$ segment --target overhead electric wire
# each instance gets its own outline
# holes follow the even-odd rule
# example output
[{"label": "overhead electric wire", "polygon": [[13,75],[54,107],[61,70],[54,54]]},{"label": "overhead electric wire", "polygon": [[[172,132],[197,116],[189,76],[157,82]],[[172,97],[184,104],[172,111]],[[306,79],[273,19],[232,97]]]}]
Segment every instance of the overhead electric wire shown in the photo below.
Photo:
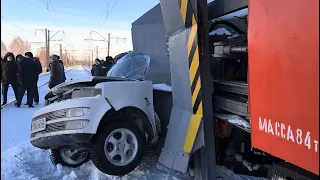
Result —
[{"label": "overhead electric wire", "polygon": [[30,32],[26,30],[15,24],[8,20],[4,18],[3,17],[2,15],[1,17],[2,19],[8,22],[14,26],[26,32]]},{"label": "overhead electric wire", "polygon": [[101,21],[105,13],[106,12],[108,13],[106,14],[110,13],[106,11],[110,10],[109,9],[109,8],[110,0],[109,1],[109,2],[108,2],[106,7],[103,12],[99,20],[98,24],[100,24]]},{"label": "overhead electric wire", "polygon": [[51,13],[48,7],[48,2],[47,0],[47,5],[44,0],[41,1],[44,3],[44,4],[46,8],[50,15],[51,15]]},{"label": "overhead electric wire", "polygon": [[103,22],[100,26],[98,30],[99,31],[105,22],[108,17],[111,13],[115,6],[118,2],[120,0],[117,0],[111,9],[107,14]]},{"label": "overhead electric wire", "polygon": [[55,11],[52,4],[51,0],[49,0],[50,5],[54,14],[55,18],[57,18],[56,15]]},{"label": "overhead electric wire", "polygon": [[[57,24],[57,17],[51,1],[52,0],[46,0],[46,3],[45,0],[42,0],[42,1],[45,6],[47,10],[50,15],[50,16],[55,16],[54,17],[54,23]],[[49,7],[50,5],[52,7],[50,8]],[[52,10],[52,13],[50,10],[51,9]],[[52,14],[53,11],[53,14],[53,15]]]}]

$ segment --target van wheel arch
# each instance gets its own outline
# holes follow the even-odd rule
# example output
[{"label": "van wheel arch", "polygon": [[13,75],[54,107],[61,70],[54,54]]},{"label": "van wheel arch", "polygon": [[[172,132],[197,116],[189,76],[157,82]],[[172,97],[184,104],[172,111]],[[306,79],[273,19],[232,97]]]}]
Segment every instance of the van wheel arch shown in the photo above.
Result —
[{"label": "van wheel arch", "polygon": [[133,107],[129,106],[131,107],[126,107],[122,108],[117,111],[115,109],[111,109],[107,112],[104,115],[97,129],[97,134],[102,130],[105,125],[111,123],[109,122],[118,121],[129,121],[136,125],[143,135],[145,135],[145,131],[147,133],[148,137],[148,141],[150,141],[154,138],[154,134],[153,129],[151,122],[148,117],[144,111],[136,107]]}]

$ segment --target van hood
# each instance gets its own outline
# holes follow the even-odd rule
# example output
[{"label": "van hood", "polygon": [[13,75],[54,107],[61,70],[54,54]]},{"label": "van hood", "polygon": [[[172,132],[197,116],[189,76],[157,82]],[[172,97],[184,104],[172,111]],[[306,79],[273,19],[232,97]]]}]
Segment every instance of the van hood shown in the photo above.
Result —
[{"label": "van hood", "polygon": [[77,79],[62,83],[52,88],[49,92],[49,93],[56,94],[62,93],[76,87],[92,87],[99,83],[103,82],[118,81],[137,81],[137,80],[125,78],[112,77],[94,76],[93,77],[89,77],[80,79]]}]

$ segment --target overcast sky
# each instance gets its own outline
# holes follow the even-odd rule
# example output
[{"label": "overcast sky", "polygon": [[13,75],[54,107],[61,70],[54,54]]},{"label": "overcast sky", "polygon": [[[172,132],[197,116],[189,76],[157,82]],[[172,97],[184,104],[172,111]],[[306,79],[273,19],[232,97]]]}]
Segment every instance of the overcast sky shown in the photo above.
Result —
[{"label": "overcast sky", "polygon": [[[55,34],[58,30],[64,30],[65,36],[61,33],[57,34],[52,40],[58,40],[63,38],[64,42],[51,42],[51,51],[56,54],[60,47],[53,45],[62,43],[64,48],[69,44],[74,44],[74,47],[77,51],[75,55],[80,57],[89,52],[88,50],[90,43],[93,50],[98,45],[100,49],[99,57],[105,57],[107,54],[107,43],[103,42],[86,42],[83,40],[90,35],[90,30],[99,31],[102,36],[107,37],[107,33],[111,33],[111,37],[117,37],[126,38],[126,40],[116,40],[115,38],[111,40],[111,55],[115,55],[124,51],[132,50],[131,33],[131,23],[157,4],[160,0],[140,0],[136,1],[130,0],[49,0],[47,10],[47,0],[1,0],[1,40],[8,44],[14,37],[19,36],[23,39],[32,42],[43,42],[45,37],[39,30],[35,36],[35,29],[42,29],[47,28],[51,31],[51,35]],[[32,49],[35,54],[40,45],[32,44]],[[102,39],[98,36],[93,34],[92,39]],[[72,46],[68,46],[67,49],[72,49]],[[106,20],[107,12],[110,12]]]}]

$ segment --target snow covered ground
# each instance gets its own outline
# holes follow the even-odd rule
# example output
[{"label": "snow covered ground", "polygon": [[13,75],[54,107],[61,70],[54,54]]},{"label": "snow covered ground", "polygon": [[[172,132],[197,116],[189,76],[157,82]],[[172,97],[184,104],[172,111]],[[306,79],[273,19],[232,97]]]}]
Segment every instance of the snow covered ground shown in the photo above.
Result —
[{"label": "snow covered ground", "polygon": [[[131,173],[122,177],[117,177],[105,175],[95,168],[91,161],[83,165],[79,168],[73,169],[59,165],[55,168],[50,161],[48,150],[43,150],[33,147],[29,142],[29,134],[32,115],[36,110],[44,106],[44,96],[49,90],[47,85],[42,86],[44,87],[39,88],[40,102],[35,108],[29,108],[26,106],[21,106],[21,108],[16,108],[11,104],[1,110],[1,178],[4,180],[60,180],[131,180],[187,180],[193,179],[187,174],[182,174],[168,169],[157,162],[158,158],[152,150],[146,150],[142,163]],[[235,175],[230,171],[223,167],[218,167],[217,171],[220,178],[226,180],[231,178],[234,179],[242,179],[252,180],[257,178]],[[88,77],[90,74],[80,66],[78,66],[66,74],[68,80]],[[44,76],[39,79],[39,85],[47,82],[49,77],[50,76]],[[12,93],[12,98],[8,97],[9,100],[14,97]]]}]

